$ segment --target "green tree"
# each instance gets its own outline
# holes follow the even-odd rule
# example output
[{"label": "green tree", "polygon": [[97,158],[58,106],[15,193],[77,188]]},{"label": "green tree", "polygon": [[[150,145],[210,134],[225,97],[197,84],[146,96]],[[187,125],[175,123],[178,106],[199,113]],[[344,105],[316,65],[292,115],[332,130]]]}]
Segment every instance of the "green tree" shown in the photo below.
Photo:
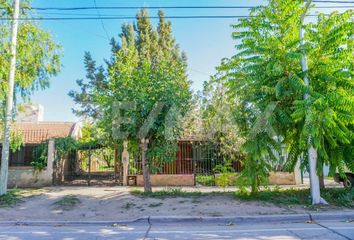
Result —
[{"label": "green tree", "polygon": [[96,62],[92,58],[90,52],[86,52],[84,58],[84,62],[86,73],[86,82],[82,79],[76,81],[78,86],[81,88],[79,92],[73,90],[69,92],[69,95],[80,107],[76,109],[73,109],[73,113],[78,116],[85,118],[88,122],[92,122],[96,119],[100,118],[102,114],[102,111],[100,111],[99,102],[99,96],[101,92],[107,91],[108,84],[107,79],[105,73],[105,69],[101,66],[97,66]]},{"label": "green tree", "polygon": [[[264,182],[273,162],[277,161],[274,150],[281,152],[281,147],[285,145],[289,155],[287,166],[291,171],[299,158],[303,166],[307,167],[307,148],[311,146],[318,151],[319,160],[318,169],[322,168],[322,163],[330,164],[332,170],[337,169],[343,174],[344,165],[353,170],[352,158],[352,150],[345,152],[343,148],[352,146],[353,138],[353,75],[353,11],[350,10],[342,14],[334,13],[328,16],[320,14],[318,18],[306,25],[305,48],[309,65],[308,74],[311,86],[306,87],[303,81],[304,73],[301,68],[300,61],[303,52],[300,44],[299,33],[301,17],[305,10],[305,5],[301,0],[291,1],[268,0],[268,5],[252,9],[250,13],[251,18],[241,19],[234,27],[235,31],[233,35],[237,42],[237,54],[219,67],[220,72],[226,74],[228,79],[229,95],[237,99],[234,112],[241,134],[247,139],[243,147],[247,153],[244,165],[245,169],[243,174],[248,185],[252,185],[252,192],[257,191],[259,185]],[[305,94],[309,95],[308,99],[302,99]]]},{"label": "green tree", "polygon": [[[93,60],[85,61],[89,80],[94,79],[92,83],[81,83],[82,91],[78,93],[73,92],[69,94],[74,97],[75,101],[82,106],[81,111],[87,116],[93,116],[91,109],[99,109],[100,114],[96,115],[96,124],[107,133],[107,137],[120,144],[122,140],[129,140],[130,148],[138,148],[141,139],[145,138],[149,139],[149,144],[147,154],[149,164],[155,167],[163,162],[176,159],[177,138],[181,133],[181,118],[188,110],[191,96],[190,83],[187,77],[187,64],[185,54],[181,52],[172,35],[171,24],[164,19],[163,12],[159,11],[159,23],[156,30],[150,22],[147,10],[142,10],[137,15],[137,22],[135,26],[131,24],[124,24],[120,36],[120,41],[112,40],[112,57],[107,61],[107,69],[104,75],[104,88],[99,88],[97,73],[101,72],[94,66],[88,67]],[[150,182],[146,182],[145,190],[151,190]],[[121,122],[123,118],[130,120]]]},{"label": "green tree", "polygon": [[233,113],[233,110],[235,106],[235,98],[229,96],[228,92],[229,90],[227,84],[227,75],[220,73],[212,77],[209,81],[204,83],[204,87],[201,102],[202,129],[205,139],[220,146],[221,152],[228,161],[234,161],[243,159],[243,154],[241,148],[240,148],[244,141],[240,134],[238,126],[235,121]]},{"label": "green tree", "polygon": [[[10,138],[12,138],[12,142],[16,141],[16,133],[10,133],[11,129],[11,109],[10,107],[6,117],[6,99],[17,99],[20,97],[26,101],[35,90],[44,89],[49,86],[49,81],[50,77],[56,75],[60,69],[60,46],[53,41],[49,33],[41,29],[40,26],[32,21],[21,21],[18,26],[17,42],[16,65],[14,84],[14,95],[12,98],[12,92],[7,89],[11,89],[8,85],[10,62],[12,56],[13,50],[10,50],[11,46],[16,46],[9,42],[11,31],[11,21],[3,20],[0,26],[0,105],[1,109],[0,114],[0,124],[5,126],[6,131],[0,130],[1,134],[5,135],[3,143],[7,143]],[[2,154],[2,161],[0,190],[1,194],[6,193],[7,189],[8,160],[9,150],[7,144],[4,144]],[[0,0],[0,17],[11,19],[13,10],[11,1],[5,0]],[[21,8],[20,17],[26,17],[30,8],[30,1],[23,1]],[[11,106],[11,100],[8,106]]]},{"label": "green tree", "polygon": [[[15,80],[15,98],[21,97],[26,100],[35,90],[49,88],[49,81],[51,76],[55,76],[60,70],[61,46],[54,42],[49,32],[42,29],[36,22],[30,21],[21,21],[19,25],[17,49],[17,60]],[[9,71],[10,48],[9,39],[11,27],[11,21],[2,21],[0,28],[0,105],[1,107],[0,118],[2,122],[4,117],[7,84],[7,80]],[[12,3],[8,0],[0,0],[0,16],[3,18],[11,18],[12,10]],[[21,17],[26,17],[30,8],[30,1],[23,1],[21,5]]]}]

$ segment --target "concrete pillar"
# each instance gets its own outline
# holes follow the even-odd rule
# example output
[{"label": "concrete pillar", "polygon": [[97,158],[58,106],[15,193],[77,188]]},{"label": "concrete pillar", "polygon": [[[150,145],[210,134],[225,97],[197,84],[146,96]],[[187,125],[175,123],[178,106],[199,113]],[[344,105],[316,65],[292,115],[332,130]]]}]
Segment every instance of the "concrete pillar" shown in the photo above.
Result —
[{"label": "concrete pillar", "polygon": [[48,145],[48,150],[47,165],[46,172],[52,176],[53,172],[53,167],[55,155],[55,143],[54,139],[50,139]]},{"label": "concrete pillar", "polygon": [[122,153],[123,172],[123,186],[127,186],[128,184],[128,177],[129,161],[128,143],[127,141],[126,141],[125,140],[123,144],[124,148],[124,149]]}]

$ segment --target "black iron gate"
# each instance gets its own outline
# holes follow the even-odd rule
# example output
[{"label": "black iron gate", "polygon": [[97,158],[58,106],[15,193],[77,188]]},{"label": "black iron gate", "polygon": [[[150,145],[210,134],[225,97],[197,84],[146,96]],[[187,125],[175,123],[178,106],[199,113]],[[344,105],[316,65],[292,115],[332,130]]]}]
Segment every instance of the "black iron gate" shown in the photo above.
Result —
[{"label": "black iron gate", "polygon": [[[121,171],[115,171],[114,164],[114,153],[112,149],[101,146],[88,146],[86,147],[82,147],[80,150],[71,152],[61,159],[56,159],[55,170],[57,173],[55,177],[57,184],[83,186],[112,186],[121,185],[120,175]],[[103,154],[103,152],[108,150],[109,154]]]}]

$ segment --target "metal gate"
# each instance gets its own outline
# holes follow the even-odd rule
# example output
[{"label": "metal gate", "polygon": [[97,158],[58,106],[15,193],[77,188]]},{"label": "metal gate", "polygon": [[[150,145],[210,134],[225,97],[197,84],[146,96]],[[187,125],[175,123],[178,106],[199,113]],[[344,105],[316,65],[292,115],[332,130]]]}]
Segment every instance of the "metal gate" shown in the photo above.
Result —
[{"label": "metal gate", "polygon": [[[120,177],[121,175],[119,170],[115,172],[114,163],[114,152],[112,149],[101,146],[88,146],[86,147],[82,147],[80,150],[71,152],[61,159],[56,158],[55,171],[55,184],[85,186],[115,186],[121,184]],[[102,153],[108,149],[110,153],[104,154]]]}]

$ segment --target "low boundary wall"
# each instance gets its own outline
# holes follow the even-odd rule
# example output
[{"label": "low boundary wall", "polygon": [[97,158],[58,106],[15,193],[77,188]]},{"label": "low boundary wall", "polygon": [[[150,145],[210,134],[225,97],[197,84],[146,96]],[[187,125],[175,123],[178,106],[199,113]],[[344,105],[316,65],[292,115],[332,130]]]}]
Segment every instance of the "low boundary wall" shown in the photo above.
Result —
[{"label": "low boundary wall", "polygon": [[[194,186],[195,184],[195,179],[193,174],[187,175],[183,175],[167,174],[157,175],[151,174],[150,177],[151,182],[152,186]],[[144,184],[143,175],[136,175],[136,185],[139,186],[143,186]]]},{"label": "low boundary wall", "polygon": [[47,171],[46,169],[41,171],[35,171],[33,167],[10,167],[9,170],[8,187],[11,188],[27,188],[48,186],[52,185],[52,172]]},{"label": "low boundary wall", "polygon": [[295,172],[271,172],[269,175],[269,184],[272,185],[293,185],[300,184],[300,183],[296,177],[296,176]]}]

